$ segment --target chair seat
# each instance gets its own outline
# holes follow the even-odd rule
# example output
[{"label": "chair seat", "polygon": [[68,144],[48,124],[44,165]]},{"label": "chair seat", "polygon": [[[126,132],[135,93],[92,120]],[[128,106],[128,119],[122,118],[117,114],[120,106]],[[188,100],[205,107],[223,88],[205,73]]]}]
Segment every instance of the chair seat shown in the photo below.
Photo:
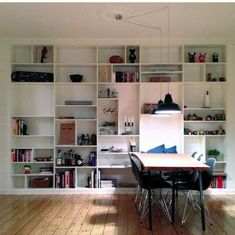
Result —
[{"label": "chair seat", "polygon": [[[165,180],[159,175],[150,175],[151,179],[151,187],[152,189],[163,188],[171,188],[171,184]],[[148,182],[149,178],[148,180],[148,174],[143,174],[141,179],[139,183],[141,188],[147,189],[148,187]]]},{"label": "chair seat", "polygon": [[196,180],[198,176],[198,172],[192,171],[188,172],[190,171],[184,171],[180,172],[176,172],[174,176],[174,174],[172,171],[172,174],[167,177],[166,180],[172,181],[174,178],[176,182],[192,182]]}]

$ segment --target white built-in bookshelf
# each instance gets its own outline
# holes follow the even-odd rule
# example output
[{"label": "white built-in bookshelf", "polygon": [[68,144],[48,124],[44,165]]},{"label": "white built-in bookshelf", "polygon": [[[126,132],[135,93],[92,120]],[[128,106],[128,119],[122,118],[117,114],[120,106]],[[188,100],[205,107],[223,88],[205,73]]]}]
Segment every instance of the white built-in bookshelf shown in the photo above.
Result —
[{"label": "white built-in bookshelf", "polygon": [[[136,144],[136,151],[146,151],[151,148],[163,144],[167,147],[177,145],[177,151],[191,154],[196,151],[203,155],[202,162],[209,157],[208,153],[216,149],[221,153],[217,156],[216,175],[224,180],[226,176],[226,117],[225,84],[227,79],[226,68],[226,45],[185,45],[180,47],[162,48],[152,45],[117,45],[112,46],[104,45],[100,46],[92,45],[84,46],[56,45],[14,45],[12,49],[12,57],[11,72],[22,71],[31,72],[52,73],[54,77],[53,82],[47,82],[11,81],[11,163],[13,188],[69,188],[78,189],[106,187],[133,187],[135,183],[131,170],[128,154],[131,142]],[[146,107],[156,104],[159,99],[163,100],[168,91],[172,96],[173,100],[180,105],[183,114],[178,115],[153,117],[146,111]],[[61,144],[61,128],[65,124],[70,124],[74,129],[74,142],[69,144]],[[79,74],[84,76],[81,82],[71,82],[70,74]],[[109,58],[116,54],[122,58],[123,63],[110,63]],[[204,107],[204,97],[208,90],[210,97],[210,107]],[[129,49],[135,49],[136,61],[129,61]],[[206,53],[206,60],[202,63],[198,59],[199,53]],[[192,54],[196,52],[195,62],[189,62],[188,53]],[[47,49],[46,57],[41,61],[43,46]],[[213,53],[218,53],[218,61],[213,61]],[[81,101],[72,105],[67,101]],[[162,82],[155,82],[160,78],[164,78]],[[219,183],[215,177],[215,186]]]}]

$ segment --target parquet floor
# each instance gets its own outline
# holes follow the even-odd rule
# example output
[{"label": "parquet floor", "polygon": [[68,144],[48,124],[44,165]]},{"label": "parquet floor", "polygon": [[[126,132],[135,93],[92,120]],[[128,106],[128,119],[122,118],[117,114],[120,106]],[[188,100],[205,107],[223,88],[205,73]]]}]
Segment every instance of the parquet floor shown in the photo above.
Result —
[{"label": "parquet floor", "polygon": [[170,224],[163,212],[157,208],[153,208],[153,217],[154,227],[152,232],[147,229],[147,220],[140,224],[133,201],[133,195],[0,195],[0,234],[16,234],[21,235],[30,234],[34,235],[61,234],[97,235],[101,234],[110,235],[115,234],[120,235],[131,234],[135,235],[140,234],[154,234],[163,235],[190,234],[194,235],[201,234],[227,234],[231,235],[235,234],[235,198],[233,195],[229,196],[207,196],[207,201],[213,221],[213,226],[207,225],[207,231],[202,233],[201,228],[200,217],[196,214],[192,212],[184,227],[180,226],[180,218],[177,214],[175,224]]}]

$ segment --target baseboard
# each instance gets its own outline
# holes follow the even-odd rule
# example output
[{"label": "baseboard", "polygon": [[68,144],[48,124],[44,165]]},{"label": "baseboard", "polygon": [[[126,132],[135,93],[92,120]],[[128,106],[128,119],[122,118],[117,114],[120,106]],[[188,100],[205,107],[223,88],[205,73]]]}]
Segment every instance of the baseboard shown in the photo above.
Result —
[{"label": "baseboard", "polygon": [[[78,188],[74,189],[14,189],[0,190],[0,194],[22,194],[33,195],[42,194],[46,195],[55,194],[106,194],[135,194],[136,191],[135,188],[110,188],[106,189],[102,188],[97,189],[83,188]],[[204,192],[205,195],[218,195],[235,194],[235,189],[209,189],[205,191]]]},{"label": "baseboard", "polygon": [[110,188],[106,189],[102,188],[95,189],[97,188],[92,189],[88,188],[78,188],[76,189],[16,189],[0,190],[0,194],[23,194],[32,195],[43,194],[47,195],[54,194],[97,194],[134,194],[136,190],[134,189],[136,188]]}]

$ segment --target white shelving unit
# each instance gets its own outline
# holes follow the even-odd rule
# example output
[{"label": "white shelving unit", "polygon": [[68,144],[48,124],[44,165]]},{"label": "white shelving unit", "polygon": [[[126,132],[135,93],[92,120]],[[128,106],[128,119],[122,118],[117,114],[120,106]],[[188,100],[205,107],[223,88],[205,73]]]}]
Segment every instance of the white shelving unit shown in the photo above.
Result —
[{"label": "white shelving unit", "polygon": [[[220,156],[211,156],[217,158],[217,162],[215,171],[215,175],[221,177],[226,177],[225,169],[226,165],[226,151],[225,147],[226,129],[226,102],[225,98],[226,90],[226,47],[223,45],[188,45],[184,47],[184,126],[185,138],[184,143],[185,147],[184,150],[186,153],[190,153],[194,150],[204,154],[203,160],[209,158],[208,152],[215,149],[220,152]],[[204,108],[204,98],[207,91],[209,92],[210,98],[210,107]],[[192,54],[196,53],[195,62],[189,62],[188,57],[188,53]],[[200,53],[206,54],[206,58],[205,62],[200,62],[198,57]],[[213,61],[213,53],[218,53],[219,56],[218,61]],[[219,179],[215,177],[215,188]],[[225,187],[225,183],[224,185],[221,187]]]},{"label": "white shelving unit", "polygon": [[[31,154],[30,159],[18,161],[12,159],[12,177],[13,187],[27,189],[33,187],[32,181],[36,178],[49,178],[49,183],[38,187],[69,188],[100,188],[100,180],[110,179],[116,179],[117,187],[130,187],[135,183],[131,170],[128,154],[130,150],[130,143],[136,143],[136,151],[145,151],[163,143],[167,148],[176,144],[178,152],[185,152],[190,154],[195,151],[202,153],[207,158],[207,152],[213,148],[219,149],[223,156],[218,161],[218,170],[217,175],[225,175],[226,157],[225,145],[226,133],[226,109],[224,95],[226,91],[225,83],[226,79],[226,47],[222,45],[187,45],[182,47],[160,48],[154,45],[142,46],[137,45],[61,46],[46,45],[47,51],[46,56],[41,64],[43,45],[18,45],[12,47],[12,72],[19,71],[54,73],[54,82],[11,82],[11,120],[23,120],[27,125],[27,135],[12,134],[11,149],[15,151],[30,150]],[[146,106],[150,107],[165,97],[168,92],[172,95],[174,102],[178,103],[184,114],[165,117],[153,117],[146,113]],[[63,123],[74,124],[74,144],[60,144],[60,128]],[[216,130],[221,126],[225,133],[217,135],[201,135],[195,132],[192,136],[183,132],[185,128],[197,131],[204,129],[211,131]],[[194,63],[188,63],[188,53],[206,53],[206,61],[200,64],[197,59]],[[203,97],[207,90],[211,96],[211,108],[203,108]],[[71,74],[79,74],[83,76],[82,82],[72,82],[70,78]],[[129,61],[129,49],[135,49],[136,61]],[[188,116],[194,114],[201,116],[203,120],[184,120]],[[45,174],[39,173],[42,167],[52,167],[52,173]],[[215,51],[219,54],[219,62],[212,62],[212,56]],[[24,174],[24,165],[31,165],[31,174]],[[62,155],[62,160],[69,158],[77,160],[58,165]],[[109,63],[112,55],[119,56],[117,63]],[[208,115],[217,116],[216,120],[205,120]],[[40,159],[46,156],[51,156],[45,161],[35,161],[36,157]],[[79,166],[77,158],[80,154],[83,163]],[[71,104],[67,101],[79,101],[80,103]],[[90,160],[95,154],[95,162]],[[153,82],[157,78],[161,82]]]}]

